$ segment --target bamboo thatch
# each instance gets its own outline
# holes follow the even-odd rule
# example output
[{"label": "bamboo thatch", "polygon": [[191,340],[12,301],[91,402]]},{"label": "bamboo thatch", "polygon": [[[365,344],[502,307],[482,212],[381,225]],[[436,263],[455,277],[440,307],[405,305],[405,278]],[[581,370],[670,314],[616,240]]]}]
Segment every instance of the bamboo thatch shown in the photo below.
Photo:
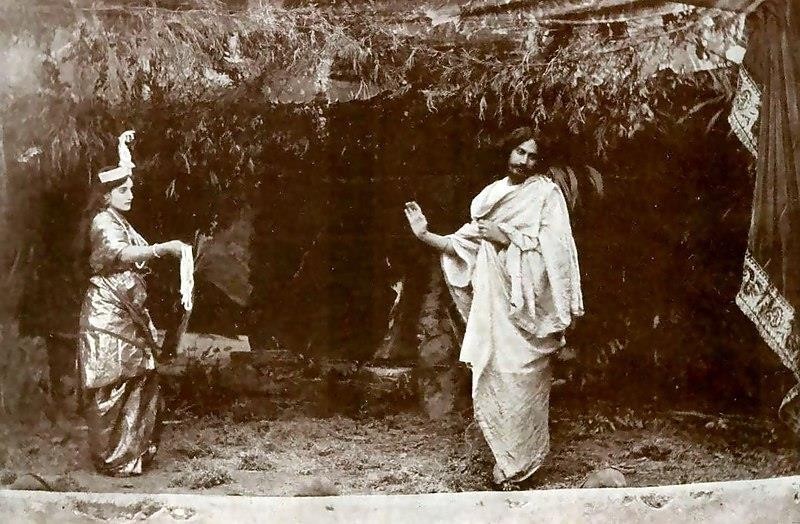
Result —
[{"label": "bamboo thatch", "polygon": [[[710,98],[732,96],[729,64],[722,57],[741,20],[726,12],[661,5],[638,15],[622,27],[619,22],[582,25],[520,12],[482,12],[470,3],[455,11],[452,2],[437,10],[425,5],[402,8],[384,3],[352,7],[339,6],[286,8],[267,3],[233,10],[219,3],[173,2],[179,8],[103,5],[65,7],[42,1],[26,7],[3,7],[0,64],[9,74],[0,86],[1,107],[10,111],[5,124],[31,128],[31,108],[67,106],[66,122],[77,106],[96,104],[111,108],[150,107],[177,102],[243,97],[271,102],[306,103],[369,98],[382,92],[397,95],[413,90],[426,94],[430,111],[454,103],[472,107],[484,118],[500,119],[514,115],[527,115],[535,124],[562,117],[573,131],[593,130],[601,150],[611,137],[627,137],[658,118],[659,106],[678,85],[695,85]],[[73,149],[83,141],[73,136],[79,125],[66,125],[58,142]],[[62,115],[48,115],[48,119],[62,121]]]}]

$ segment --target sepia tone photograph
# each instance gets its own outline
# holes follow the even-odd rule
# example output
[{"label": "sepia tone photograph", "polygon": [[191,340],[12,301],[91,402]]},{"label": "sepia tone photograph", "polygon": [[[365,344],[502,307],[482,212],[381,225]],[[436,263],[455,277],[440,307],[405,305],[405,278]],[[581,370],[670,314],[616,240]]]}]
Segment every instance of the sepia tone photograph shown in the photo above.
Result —
[{"label": "sepia tone photograph", "polygon": [[0,0],[0,519],[5,522],[477,522],[689,522],[800,522],[800,329],[794,320],[800,292],[800,0]]}]

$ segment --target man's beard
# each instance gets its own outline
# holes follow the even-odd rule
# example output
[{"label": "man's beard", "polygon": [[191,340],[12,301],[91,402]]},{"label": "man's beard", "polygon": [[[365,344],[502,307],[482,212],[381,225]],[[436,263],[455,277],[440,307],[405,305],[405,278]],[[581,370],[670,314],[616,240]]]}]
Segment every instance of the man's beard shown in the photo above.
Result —
[{"label": "man's beard", "polygon": [[518,179],[525,179],[532,175],[535,169],[524,164],[509,164],[508,173],[511,178]]}]

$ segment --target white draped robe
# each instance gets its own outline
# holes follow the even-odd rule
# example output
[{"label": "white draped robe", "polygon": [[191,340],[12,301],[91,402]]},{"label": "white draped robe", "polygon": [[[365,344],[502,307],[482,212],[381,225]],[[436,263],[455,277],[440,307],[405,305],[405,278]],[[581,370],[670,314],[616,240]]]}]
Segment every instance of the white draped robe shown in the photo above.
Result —
[{"label": "white draped robe", "polygon": [[[472,368],[472,393],[475,417],[496,460],[495,477],[496,482],[518,482],[530,477],[542,463],[549,450],[548,420],[550,384],[549,355],[564,345],[563,332],[583,310],[578,261],[566,202],[558,186],[547,177],[536,175],[515,186],[506,177],[487,186],[471,203],[471,221],[449,236],[457,255],[443,254],[442,265],[445,278],[466,326],[460,359]],[[511,241],[507,247],[498,249],[494,243],[479,239],[478,220],[495,221]]]}]

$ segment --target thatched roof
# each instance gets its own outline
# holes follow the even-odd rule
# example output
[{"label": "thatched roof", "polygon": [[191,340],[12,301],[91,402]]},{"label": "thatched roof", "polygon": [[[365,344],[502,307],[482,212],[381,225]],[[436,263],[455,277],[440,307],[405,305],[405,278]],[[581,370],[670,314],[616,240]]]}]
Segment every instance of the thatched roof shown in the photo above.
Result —
[{"label": "thatched roof", "polygon": [[[80,69],[85,79],[67,78],[74,96],[118,98],[121,90],[132,88],[135,77],[180,91],[229,86],[257,79],[264,81],[267,97],[285,102],[280,92],[285,76],[316,82],[296,89],[288,98],[303,102],[326,90],[336,91],[342,79],[361,86],[360,98],[384,89],[394,90],[414,80],[415,64],[422,61],[430,74],[427,80],[436,87],[468,88],[467,83],[453,85],[453,68],[479,70],[490,64],[480,59],[498,57],[510,68],[525,68],[524,73],[536,73],[529,66],[551,67],[553,58],[542,42],[568,25],[573,37],[583,40],[580,53],[590,63],[612,51],[638,47],[639,62],[657,60],[668,63],[661,49],[647,49],[646,41],[659,41],[660,47],[681,47],[673,35],[688,40],[700,38],[700,52],[718,52],[733,17],[716,12],[694,11],[681,4],[635,0],[542,0],[536,1],[444,0],[408,3],[392,1],[357,3],[330,2],[330,6],[283,8],[269,2],[247,7],[237,0],[235,11],[220,2],[209,2],[217,7],[186,9],[188,1],[159,1],[174,8],[146,6],[154,2],[135,2],[120,6],[113,2],[81,6],[41,0],[25,7],[4,7],[3,47],[7,56],[22,58],[29,77],[38,74],[47,62],[57,67],[59,73],[74,77],[71,70]],[[4,93],[24,88],[24,78],[13,85],[1,86]],[[567,49],[575,38],[561,38],[555,46]],[[102,69],[108,77],[107,85],[95,85]],[[625,27],[606,27],[624,21]],[[560,55],[573,61],[582,57]]]},{"label": "thatched roof", "polygon": [[[524,1],[454,0],[349,2],[285,2],[176,0],[117,2],[61,2],[40,0],[22,7],[0,2],[0,68],[9,73],[0,80],[0,108],[10,109],[6,123],[23,127],[43,118],[42,107],[51,112],[61,104],[68,123],[77,105],[94,105],[125,111],[133,107],[156,107],[177,102],[244,98],[272,103],[324,103],[369,98],[378,94],[400,95],[412,91],[424,94],[431,112],[451,103],[470,106],[484,118],[502,119],[510,115],[527,115],[536,124],[558,115],[574,130],[591,127],[601,148],[607,136],[628,136],[657,118],[659,100],[668,99],[667,93],[682,84],[697,87],[710,98],[730,98],[734,87],[725,57],[741,27],[741,17],[724,11],[692,8],[682,4],[625,0],[556,0]],[[76,147],[82,139],[62,136],[58,142],[64,147]]]}]

